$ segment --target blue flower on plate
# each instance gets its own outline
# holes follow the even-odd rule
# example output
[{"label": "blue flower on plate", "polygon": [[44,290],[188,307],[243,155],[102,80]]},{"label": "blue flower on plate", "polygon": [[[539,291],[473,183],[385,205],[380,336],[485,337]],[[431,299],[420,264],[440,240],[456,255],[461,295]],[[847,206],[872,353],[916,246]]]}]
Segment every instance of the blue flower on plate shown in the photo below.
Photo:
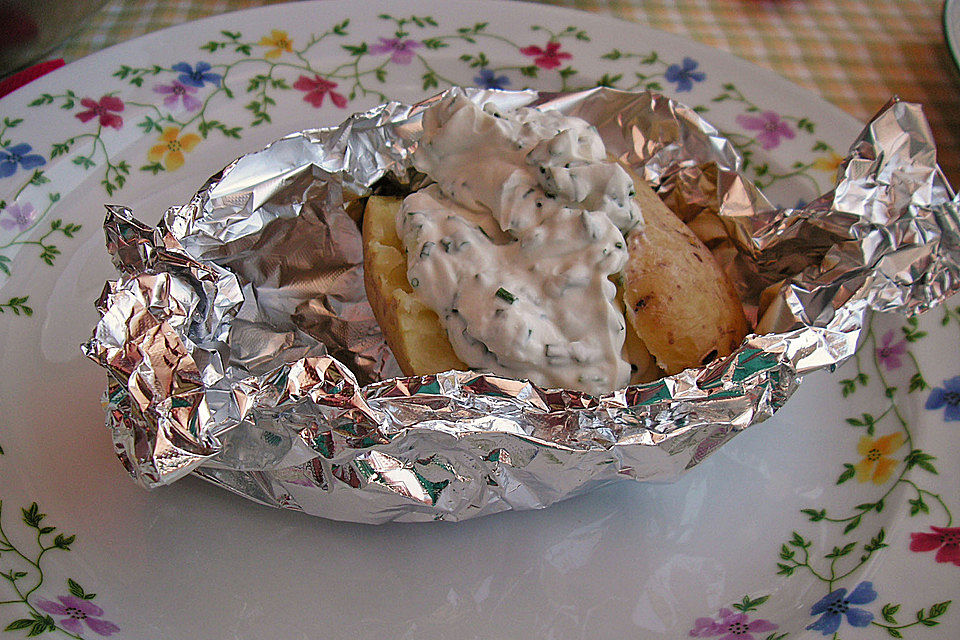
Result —
[{"label": "blue flower on plate", "polygon": [[679,92],[691,91],[694,82],[701,82],[705,80],[706,74],[696,70],[699,66],[698,62],[689,57],[685,57],[682,62],[682,65],[674,64],[670,65],[665,72],[664,76],[667,81],[676,83],[676,91]]},{"label": "blue flower on plate", "polygon": [[196,64],[195,68],[184,62],[180,62],[172,66],[172,69],[180,73],[178,80],[185,85],[196,87],[202,87],[208,82],[216,86],[220,86],[221,76],[222,75],[208,72],[212,68],[209,63],[201,61]]},{"label": "blue flower on plate", "polygon": [[5,148],[0,149],[0,178],[8,177],[14,174],[17,170],[18,166],[24,169],[30,169],[38,167],[46,163],[44,158],[37,154],[31,154],[32,148],[30,144],[22,143]]},{"label": "blue flower on plate", "polygon": [[942,387],[938,387],[933,389],[924,407],[929,410],[936,410],[945,407],[945,411],[944,416],[947,421],[955,421],[960,420],[960,375],[945,381]]},{"label": "blue flower on plate", "polygon": [[869,581],[861,582],[848,596],[846,588],[841,588],[832,592],[813,605],[811,609],[811,615],[822,615],[819,619],[805,629],[819,631],[825,636],[829,636],[837,631],[844,617],[851,626],[858,627],[867,627],[874,618],[872,613],[863,609],[851,606],[855,604],[864,604],[874,601],[878,595]]},{"label": "blue flower on plate", "polygon": [[474,77],[474,81],[478,87],[486,89],[503,89],[511,83],[509,79],[506,75],[497,76],[494,71],[486,68],[481,68],[478,76]]}]

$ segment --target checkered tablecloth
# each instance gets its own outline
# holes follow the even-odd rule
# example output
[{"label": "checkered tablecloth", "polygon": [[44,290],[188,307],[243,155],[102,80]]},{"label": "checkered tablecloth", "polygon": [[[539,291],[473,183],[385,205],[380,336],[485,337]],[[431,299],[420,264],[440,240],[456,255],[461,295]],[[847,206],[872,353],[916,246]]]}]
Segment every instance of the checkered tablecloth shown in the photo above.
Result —
[{"label": "checkered tablecloth", "polygon": [[[960,185],[960,78],[944,40],[941,17],[943,0],[682,0],[540,0],[547,3],[617,16],[696,40],[771,69],[864,121],[894,95],[923,104],[938,143],[940,164],[953,185]],[[69,62],[97,50],[154,30],[211,15],[277,1],[269,0],[112,0],[84,26],[83,30],[52,54]]]}]

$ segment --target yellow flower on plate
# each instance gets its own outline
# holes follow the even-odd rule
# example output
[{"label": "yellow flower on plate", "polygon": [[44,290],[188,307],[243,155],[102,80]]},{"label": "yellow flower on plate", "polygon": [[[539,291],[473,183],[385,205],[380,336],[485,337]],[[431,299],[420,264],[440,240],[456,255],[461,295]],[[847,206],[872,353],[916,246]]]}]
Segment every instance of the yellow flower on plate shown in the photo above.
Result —
[{"label": "yellow flower on plate", "polygon": [[816,160],[812,163],[813,168],[833,174],[834,175],[845,158],[831,151],[829,155],[821,157]]},{"label": "yellow flower on plate", "polygon": [[274,47],[265,53],[265,58],[278,58],[284,51],[288,52],[292,52],[292,40],[288,35],[286,31],[273,29],[270,36],[263,36],[259,42],[260,46]]},{"label": "yellow flower on plate", "polygon": [[873,439],[868,436],[862,436],[857,446],[858,453],[864,457],[855,467],[857,481],[862,482],[871,481],[875,484],[882,484],[888,480],[896,466],[898,461],[889,456],[904,443],[904,435],[899,432]]},{"label": "yellow flower on plate", "polygon": [[183,153],[191,151],[201,140],[200,136],[190,133],[180,136],[180,129],[176,127],[166,127],[158,139],[161,143],[152,147],[148,154],[148,159],[152,162],[162,162],[166,170],[173,171],[184,165],[184,157]]}]

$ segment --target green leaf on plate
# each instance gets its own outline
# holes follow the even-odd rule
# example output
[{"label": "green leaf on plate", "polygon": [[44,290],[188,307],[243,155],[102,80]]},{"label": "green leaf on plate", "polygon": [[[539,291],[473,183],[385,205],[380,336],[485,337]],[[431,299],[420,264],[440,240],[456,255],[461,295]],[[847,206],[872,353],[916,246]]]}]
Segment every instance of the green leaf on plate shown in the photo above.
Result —
[{"label": "green leaf on plate", "polygon": [[881,614],[885,621],[896,624],[895,615],[902,605],[889,603],[882,607]]},{"label": "green leaf on plate", "polygon": [[4,631],[12,631],[24,629],[32,626],[36,622],[32,619],[19,619],[13,621],[5,627]]},{"label": "green leaf on plate", "polygon": [[913,449],[905,459],[908,469],[917,466],[924,470],[936,475],[938,472],[931,462],[937,458],[918,449]]},{"label": "green leaf on plate", "polygon": [[848,463],[844,463],[844,470],[837,479],[836,484],[839,485],[853,478],[855,474],[855,469],[854,465]]},{"label": "green leaf on plate", "polygon": [[366,42],[364,42],[357,46],[347,45],[341,45],[341,47],[349,53],[354,56],[358,56],[363,55],[367,53],[368,49]]},{"label": "green leaf on plate", "polygon": [[855,529],[859,525],[862,517],[858,515],[849,522],[844,529],[843,533],[846,534],[850,532]]},{"label": "green leaf on plate", "polygon": [[826,511],[822,509],[818,511],[813,509],[804,509],[800,511],[808,516],[810,520],[814,522],[822,520],[826,517]]},{"label": "green leaf on plate", "polygon": [[761,605],[769,599],[769,595],[760,597],[752,600],[750,597],[745,595],[740,603],[733,603],[732,607],[742,612],[746,612],[756,610]]},{"label": "green leaf on plate", "polygon": [[920,372],[917,372],[911,376],[908,390],[911,392],[919,390],[924,390],[930,387],[929,386]]}]

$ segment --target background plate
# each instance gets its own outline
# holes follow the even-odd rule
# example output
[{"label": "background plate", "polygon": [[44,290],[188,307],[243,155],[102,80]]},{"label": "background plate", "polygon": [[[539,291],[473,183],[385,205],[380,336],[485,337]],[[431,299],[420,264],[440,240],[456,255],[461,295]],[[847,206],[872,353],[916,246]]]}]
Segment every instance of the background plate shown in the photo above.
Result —
[{"label": "background plate", "polygon": [[97,317],[91,304],[112,272],[99,228],[105,202],[130,205],[141,219],[154,224],[165,207],[185,200],[221,165],[294,129],[331,124],[387,98],[413,101],[455,83],[562,90],[605,84],[624,89],[657,88],[696,107],[735,141],[756,181],[782,204],[794,205],[827,189],[843,152],[861,128],[852,118],[772,74],[717,51],[633,24],[534,4],[481,2],[322,2],[266,7],[183,25],[105,50],[50,74],[0,101],[0,347],[0,526],[0,636],[284,638],[383,635],[399,638],[753,637],[954,638],[960,625],[950,602],[960,584],[960,557],[951,515],[957,509],[958,457],[955,439],[960,387],[956,368],[958,311],[936,310],[918,324],[889,317],[875,319],[857,358],[833,374],[812,375],[777,417],[744,433],[672,486],[623,483],[539,512],[513,513],[457,524],[357,526],[263,508],[191,478],[150,494],[129,483],[114,457],[98,400],[105,383],[102,371],[78,354]]},{"label": "background plate", "polygon": [[943,25],[945,37],[952,60],[960,71],[960,3],[955,0],[945,0],[943,11]]}]

